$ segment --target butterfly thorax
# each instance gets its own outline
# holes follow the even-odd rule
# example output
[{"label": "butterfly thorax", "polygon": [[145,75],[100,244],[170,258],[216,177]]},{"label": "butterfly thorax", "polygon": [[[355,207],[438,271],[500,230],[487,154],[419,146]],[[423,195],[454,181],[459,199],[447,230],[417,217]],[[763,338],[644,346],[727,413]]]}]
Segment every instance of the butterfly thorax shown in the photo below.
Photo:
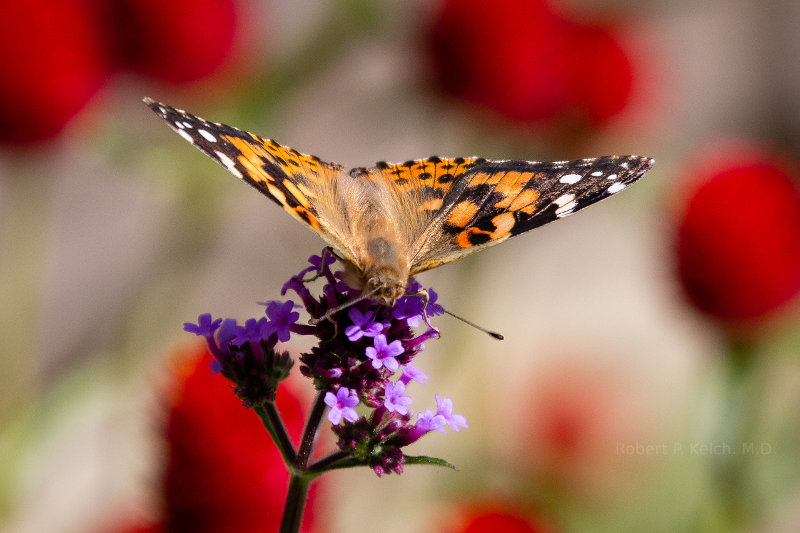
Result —
[{"label": "butterfly thorax", "polygon": [[374,235],[366,241],[366,247],[367,253],[361,258],[364,262],[363,269],[359,272],[362,290],[367,293],[374,293],[373,298],[385,305],[392,306],[396,300],[405,293],[409,272],[408,262],[398,250],[398,246],[385,236]]}]

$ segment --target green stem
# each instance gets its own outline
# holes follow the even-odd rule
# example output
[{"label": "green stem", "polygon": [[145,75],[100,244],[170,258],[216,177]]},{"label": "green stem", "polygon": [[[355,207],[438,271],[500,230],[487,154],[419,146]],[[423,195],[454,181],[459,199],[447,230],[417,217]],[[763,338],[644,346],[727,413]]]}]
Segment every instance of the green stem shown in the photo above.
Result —
[{"label": "green stem", "polygon": [[731,451],[712,457],[719,494],[720,494],[725,527],[730,531],[745,530],[753,520],[754,508],[752,490],[749,485],[750,481],[750,459],[743,454],[743,446],[753,438],[759,407],[759,393],[755,386],[755,364],[758,356],[756,348],[750,343],[731,341],[728,346],[725,391],[725,403],[723,407],[723,425],[719,436],[724,444],[728,445]]},{"label": "green stem", "polygon": [[340,452],[335,452],[311,464],[308,468],[308,472],[314,473],[316,474],[324,472],[328,467],[338,461],[352,457],[349,452],[338,451]]},{"label": "green stem", "polygon": [[321,420],[326,406],[324,402],[324,393],[320,392],[317,396],[306,424],[299,450],[291,463],[287,463],[290,467],[291,476],[280,529],[280,533],[297,533],[300,528],[304,508],[310,483],[315,476],[307,474],[308,470],[308,463],[311,456]]},{"label": "green stem", "polygon": [[255,411],[261,419],[263,424],[272,437],[282,456],[285,464],[292,465],[296,462],[297,456],[290,438],[281,418],[274,403],[266,403],[266,404],[255,407]]},{"label": "green stem", "polygon": [[299,532],[310,482],[303,474],[293,471],[291,476],[279,533],[295,533]]},{"label": "green stem", "polygon": [[308,463],[311,456],[322,418],[326,405],[324,402],[325,392],[319,392],[317,396],[308,419],[301,442],[295,463],[296,467],[304,471],[307,470]]}]

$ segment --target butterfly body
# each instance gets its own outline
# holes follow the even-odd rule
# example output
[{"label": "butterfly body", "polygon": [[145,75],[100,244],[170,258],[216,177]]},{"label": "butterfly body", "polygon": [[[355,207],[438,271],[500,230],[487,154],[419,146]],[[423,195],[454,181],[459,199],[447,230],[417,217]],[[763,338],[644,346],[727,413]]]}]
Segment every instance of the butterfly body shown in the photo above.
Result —
[{"label": "butterfly body", "polygon": [[643,176],[654,164],[651,158],[635,156],[611,156],[563,162],[493,161],[480,158],[442,158],[437,156],[394,164],[379,162],[373,167],[359,167],[346,172],[344,168],[230,126],[211,122],[149,99],[144,101],[177,132],[240,179],[249,183],[313,230],[350,263],[348,281],[388,306],[404,294],[409,276],[452,261],[569,214],[620,191]]}]

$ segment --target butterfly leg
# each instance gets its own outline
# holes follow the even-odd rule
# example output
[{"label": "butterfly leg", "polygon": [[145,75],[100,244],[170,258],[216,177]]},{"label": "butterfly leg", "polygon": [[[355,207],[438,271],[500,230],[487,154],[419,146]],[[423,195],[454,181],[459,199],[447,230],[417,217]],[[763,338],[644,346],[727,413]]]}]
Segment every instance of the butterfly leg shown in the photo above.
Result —
[{"label": "butterfly leg", "polygon": [[423,320],[427,326],[436,332],[437,336],[439,335],[439,329],[432,325],[427,314],[427,308],[429,301],[429,295],[427,289],[421,288],[415,292],[405,294],[412,296],[419,296],[423,301],[423,305],[422,312]]},{"label": "butterfly leg", "polygon": [[334,250],[331,247],[327,246],[323,249],[321,256],[320,266],[312,276],[308,278],[303,277],[298,280],[304,283],[312,282],[319,278],[323,276],[325,268],[327,261],[329,257],[333,257],[340,261],[344,260],[336,254]]},{"label": "butterfly leg", "polygon": [[308,323],[311,325],[316,325],[324,320],[328,320],[336,325],[336,323],[331,317],[340,311],[350,307],[355,304],[365,299],[372,298],[379,288],[376,288],[371,291],[362,294],[330,309],[322,316],[318,318],[311,318]]}]

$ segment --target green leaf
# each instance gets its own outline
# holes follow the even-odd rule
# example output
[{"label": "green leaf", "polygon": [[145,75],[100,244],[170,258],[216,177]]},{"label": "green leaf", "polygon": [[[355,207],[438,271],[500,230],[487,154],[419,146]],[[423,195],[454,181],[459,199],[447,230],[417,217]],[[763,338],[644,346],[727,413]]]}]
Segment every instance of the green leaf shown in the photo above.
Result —
[{"label": "green leaf", "polygon": [[443,459],[434,457],[426,456],[405,456],[405,464],[423,464],[447,467],[454,470],[457,470],[456,466]]},{"label": "green leaf", "polygon": [[[350,468],[361,466],[370,466],[366,460],[353,457],[348,457],[329,464],[322,468],[308,473],[314,477],[316,477],[327,471],[339,469]],[[424,456],[405,456],[405,465],[416,464],[422,464],[446,467],[456,470],[457,468],[446,460],[434,457]]]}]

